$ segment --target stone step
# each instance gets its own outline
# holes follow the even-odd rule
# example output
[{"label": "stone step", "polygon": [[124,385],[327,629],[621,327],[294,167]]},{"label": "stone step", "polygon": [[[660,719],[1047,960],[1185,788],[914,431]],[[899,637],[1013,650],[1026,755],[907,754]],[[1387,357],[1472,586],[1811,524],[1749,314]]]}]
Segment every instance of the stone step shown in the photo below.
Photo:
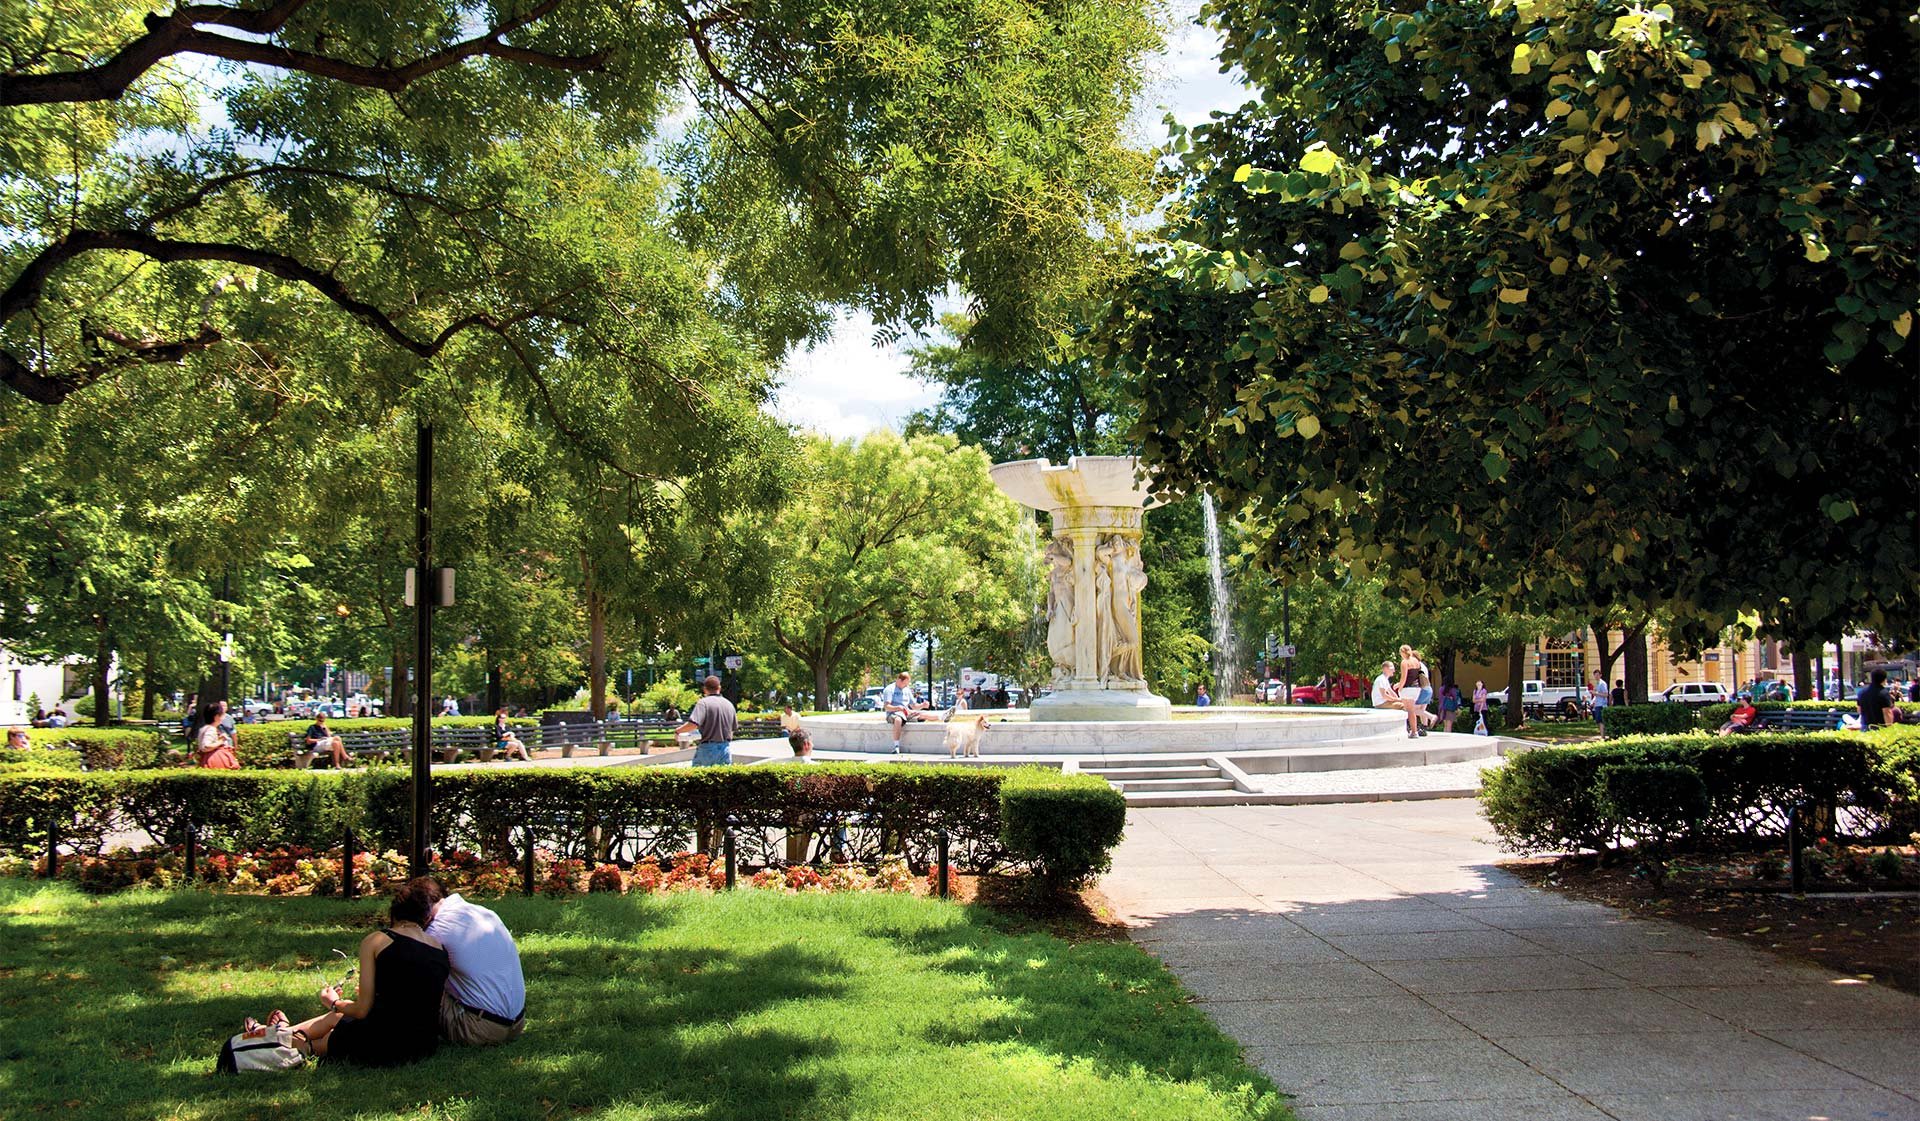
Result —
[{"label": "stone step", "polygon": [[1160,793],[1167,794],[1212,791],[1235,791],[1234,781],[1220,776],[1217,771],[1212,778],[1194,778],[1135,780],[1114,783],[1123,794],[1146,793]]},{"label": "stone step", "polygon": [[1293,805],[1463,798],[1477,797],[1477,789],[1343,792],[1339,793],[1253,793],[1234,790],[1188,790],[1182,791],[1128,790],[1122,792],[1128,807],[1194,807],[1244,805]]},{"label": "stone step", "polygon": [[1168,779],[1208,778],[1218,777],[1219,771],[1215,767],[1203,765],[1169,765],[1171,766],[1081,767],[1082,772],[1115,782]]}]

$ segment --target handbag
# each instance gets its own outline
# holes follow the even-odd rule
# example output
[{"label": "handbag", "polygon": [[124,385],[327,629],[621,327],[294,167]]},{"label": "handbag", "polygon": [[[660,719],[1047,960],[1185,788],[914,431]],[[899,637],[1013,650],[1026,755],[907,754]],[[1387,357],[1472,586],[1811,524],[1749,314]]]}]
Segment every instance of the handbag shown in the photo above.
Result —
[{"label": "handbag", "polygon": [[222,1047],[216,1065],[216,1072],[231,1073],[284,1071],[305,1065],[309,1056],[298,1044],[302,1041],[289,1024],[281,1023],[237,1034],[228,1039]]},{"label": "handbag", "polygon": [[1474,729],[1472,734],[1479,736],[1489,736],[1484,713],[1477,715]]}]

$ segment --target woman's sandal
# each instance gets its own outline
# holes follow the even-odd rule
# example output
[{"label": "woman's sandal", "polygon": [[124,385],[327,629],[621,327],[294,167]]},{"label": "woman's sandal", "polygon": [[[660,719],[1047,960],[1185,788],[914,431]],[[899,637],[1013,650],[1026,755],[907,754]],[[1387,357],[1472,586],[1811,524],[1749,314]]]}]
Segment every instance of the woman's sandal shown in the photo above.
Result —
[{"label": "woman's sandal", "polygon": [[290,1022],[286,1014],[282,1010],[276,1009],[271,1012],[265,1026],[272,1027],[286,1024]]}]

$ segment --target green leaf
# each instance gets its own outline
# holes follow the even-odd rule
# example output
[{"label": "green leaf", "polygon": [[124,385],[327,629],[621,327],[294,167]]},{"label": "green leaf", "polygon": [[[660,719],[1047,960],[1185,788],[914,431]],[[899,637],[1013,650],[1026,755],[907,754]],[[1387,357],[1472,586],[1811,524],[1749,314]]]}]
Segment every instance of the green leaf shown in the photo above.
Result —
[{"label": "green leaf", "polygon": [[1252,164],[1242,164],[1236,170],[1233,177],[1234,183],[1244,183],[1252,173],[1253,169]]},{"label": "green leaf", "polygon": [[1330,297],[1330,289],[1326,284],[1320,284],[1311,289],[1308,295],[1309,302],[1313,304],[1324,304]]},{"label": "green leaf", "polygon": [[1843,522],[1857,512],[1854,504],[1850,501],[1839,499],[1834,499],[1825,504],[1824,509],[1829,518],[1836,523]]},{"label": "green leaf", "polygon": [[1300,166],[1303,171],[1316,174],[1325,174],[1331,172],[1338,164],[1338,157],[1323,145],[1316,145],[1302,156]]},{"label": "green leaf", "polygon": [[1303,438],[1310,439],[1318,435],[1322,429],[1319,419],[1312,415],[1304,415],[1297,418],[1295,422],[1295,431]]},{"label": "green leaf", "polygon": [[1509,461],[1499,450],[1491,450],[1482,458],[1481,463],[1490,481],[1499,481],[1507,474],[1509,467]]}]

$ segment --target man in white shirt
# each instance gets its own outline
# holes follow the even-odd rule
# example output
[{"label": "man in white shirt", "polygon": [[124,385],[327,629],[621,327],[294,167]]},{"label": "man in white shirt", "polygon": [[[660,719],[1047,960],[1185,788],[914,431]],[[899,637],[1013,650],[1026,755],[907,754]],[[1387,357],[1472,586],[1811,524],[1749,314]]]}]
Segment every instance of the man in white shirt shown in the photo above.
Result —
[{"label": "man in white shirt", "polygon": [[901,753],[901,740],[906,722],[930,720],[934,718],[927,710],[927,704],[917,700],[910,684],[910,674],[902,670],[897,676],[895,682],[884,690],[882,696],[883,708],[892,731],[892,750],[896,755]]},{"label": "man in white shirt", "polygon": [[1394,664],[1390,661],[1386,661],[1381,664],[1381,672],[1374,680],[1371,694],[1373,708],[1403,708],[1393,681]]},{"label": "man in white shirt", "polygon": [[458,1045],[484,1046],[503,1044],[519,1037],[524,1029],[525,987],[518,952],[512,936],[497,914],[488,908],[465,901],[457,892],[443,899],[426,930],[445,946],[452,967],[440,1007],[440,1030],[448,1040]]}]

